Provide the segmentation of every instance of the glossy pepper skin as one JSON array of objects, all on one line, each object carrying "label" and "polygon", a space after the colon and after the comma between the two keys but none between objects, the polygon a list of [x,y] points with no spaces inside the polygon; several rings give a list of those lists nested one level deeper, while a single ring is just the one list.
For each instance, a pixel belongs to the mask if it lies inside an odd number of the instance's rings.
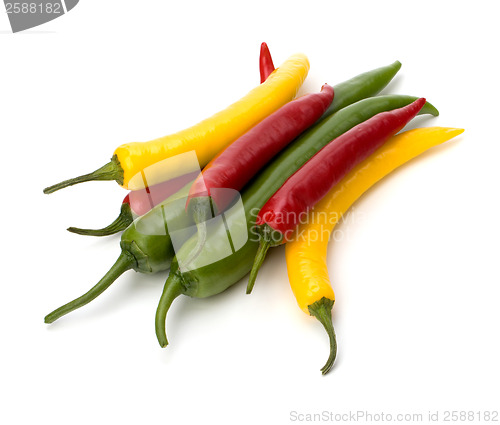
[{"label": "glossy pepper skin", "polygon": [[[46,318],[46,322],[50,323],[65,314],[88,303],[106,289],[122,273],[131,268],[143,273],[153,273],[168,269],[174,254],[166,222],[179,229],[190,224],[183,207],[175,211],[171,206],[165,208],[160,204],[138,220],[122,234],[122,248],[124,252],[117,262],[101,281],[87,293],[50,314]],[[338,112],[329,119],[315,125],[314,131],[308,130],[307,135],[302,135],[276,159],[260,173],[251,186],[244,191],[245,208],[254,205],[262,206],[287,178],[328,141],[336,135],[379,112],[408,104],[417,98],[396,95],[369,99]],[[213,291],[222,290],[233,284],[236,276],[242,277],[251,269],[251,263],[258,245],[245,244],[244,249],[237,251],[243,258],[243,262],[239,262],[239,258],[235,258],[235,264],[224,262],[223,266],[233,271],[226,275],[220,286],[214,285]],[[371,91],[375,94],[384,87],[385,79],[374,79]],[[423,109],[424,113],[439,114],[431,104],[426,104]],[[339,86],[347,86],[348,81],[333,87],[335,92]],[[248,217],[253,226],[255,217]],[[348,105],[340,103],[337,107],[342,108]],[[184,195],[188,194],[189,186],[186,186]],[[248,214],[252,215],[252,210],[247,208]],[[146,233],[144,229],[151,229]],[[223,237],[227,236],[224,230]],[[350,99],[344,97],[346,102]]]},{"label": "glossy pepper skin", "polygon": [[377,68],[360,74],[355,77],[335,86],[335,95],[334,99],[322,118],[323,119],[329,116],[343,107],[356,102],[359,100],[374,96],[380,92],[383,88],[387,86],[401,68],[401,63],[396,61],[389,65]]},{"label": "glossy pepper skin", "polygon": [[[341,99],[335,102],[335,108],[329,106],[327,111],[332,114],[356,101],[377,93],[387,85],[402,66],[398,61],[390,65],[371,70],[339,84],[334,87],[335,99],[339,91]],[[296,148],[289,146],[294,151],[290,155],[298,158],[302,155],[312,156],[315,152],[326,144],[336,133],[331,134],[331,130],[336,124],[335,120],[319,128],[315,128],[312,138],[316,143],[307,151],[309,136],[299,137],[302,141],[294,144]],[[413,99],[408,97],[380,97],[375,103],[371,102],[360,106],[367,109],[361,114],[355,107],[342,117],[345,121],[340,128],[346,130],[350,127],[346,126],[350,121],[348,116],[351,112],[361,117],[370,117],[372,105],[379,105],[389,109],[407,104],[397,102]],[[190,215],[195,215],[195,210],[198,209],[196,222],[203,222],[213,205],[205,199],[200,198],[200,202],[192,208]],[[193,257],[199,254],[202,245],[206,238],[206,226],[200,226],[198,244],[194,247],[190,256],[183,258],[184,262],[191,262]],[[275,173],[268,178],[278,181],[282,177],[277,174],[286,175],[287,169],[275,170]],[[228,183],[229,178],[222,182],[218,182],[219,187],[239,187]],[[433,114],[438,112],[430,105],[425,105]],[[231,164],[231,168],[240,173],[242,169]],[[293,160],[298,164],[303,164],[298,160]],[[221,175],[228,173],[227,169]],[[201,189],[194,189],[195,193]],[[232,151],[232,145],[228,149]],[[321,117],[325,119],[325,114]],[[233,173],[236,177],[239,175]]]},{"label": "glossy pepper skin", "polygon": [[85,229],[73,227],[66,229],[73,233],[90,236],[106,236],[114,234],[124,230],[137,218],[145,214],[157,205],[176,193],[189,183],[194,181],[199,172],[192,172],[168,181],[156,184],[156,185],[135,191],[130,191],[123,200],[121,207],[119,216],[109,225],[100,229]]},{"label": "glossy pepper skin", "polygon": [[314,208],[311,213],[314,219],[300,225],[295,238],[286,244],[286,259],[289,281],[299,306],[305,313],[317,317],[328,332],[330,340],[330,355],[321,373],[326,374],[333,365],[336,353],[336,344],[331,317],[331,312],[335,299],[334,291],[331,286],[326,260],[329,238],[337,223],[355,201],[380,180],[402,165],[434,146],[441,144],[462,133],[462,129],[435,127],[410,130],[395,136],[370,156],[351,170]]},{"label": "glossy pepper skin", "polygon": [[[330,105],[320,118],[326,119],[343,108],[363,99],[374,96],[387,86],[387,85],[397,73],[401,67],[401,63],[397,61],[387,66],[380,67],[358,75],[351,79],[333,86],[334,97]],[[317,126],[307,131],[301,138],[302,142],[293,144],[289,149],[296,152],[292,155],[312,157],[318,147],[320,148],[336,134],[342,134],[330,130],[335,126],[328,124],[323,127]],[[361,113],[361,116],[371,117],[372,104],[381,105],[383,109],[379,111],[389,110],[406,105],[407,103],[398,103],[404,99],[410,100],[410,97],[386,97],[379,97],[376,101],[361,105],[361,107],[366,107],[366,114]],[[345,132],[349,127],[349,119],[347,115],[351,113],[356,114],[360,113],[354,108],[347,111],[345,118],[346,119]],[[316,138],[319,142],[308,150],[308,145],[307,141],[309,137]],[[437,110],[428,104],[426,107],[433,114],[437,114]],[[261,63],[266,61],[261,60]]]},{"label": "glossy pepper skin", "polygon": [[223,211],[236,199],[238,192],[252,178],[277,154],[287,145],[318,120],[332,102],[334,95],[333,87],[325,84],[319,93],[308,94],[292,101],[283,106],[260,122],[217,155],[203,170],[191,188],[186,205],[186,210],[198,227],[198,243],[190,257],[183,260],[188,262],[199,253],[206,239],[206,222],[214,216]]},{"label": "glossy pepper skin", "polygon": [[87,304],[103,292],[124,272],[132,269],[138,272],[149,274],[160,272],[169,268],[174,252],[170,236],[167,230],[168,226],[172,226],[178,229],[189,227],[190,223],[183,207],[191,184],[191,181],[186,186],[144,215],[140,217],[122,233],[120,245],[121,253],[116,262],[101,280],[85,294],[55,310],[45,317],[45,323],[51,323],[68,313]]},{"label": "glossy pepper skin", "polygon": [[260,244],[251,273],[246,293],[250,293],[254,285],[258,271],[264,260],[268,249],[272,246],[278,245],[290,239],[300,221],[307,218],[308,211],[348,172],[357,164],[365,159],[391,137],[398,132],[413,118],[417,115],[426,103],[425,98],[421,98],[408,105],[391,111],[382,112],[359,124],[335,139],[324,147],[299,170],[285,182],[281,188],[270,198],[259,212],[256,221],[257,231],[260,235]]},{"label": "glossy pepper skin", "polygon": [[221,150],[271,113],[295,97],[298,90],[307,76],[309,65],[307,57],[302,54],[295,54],[283,63],[278,70],[244,97],[224,110],[188,129],[149,142],[124,144],[116,149],[110,162],[92,173],[45,188],[44,193],[51,193],[62,188],[86,181],[97,180],[115,180],[123,187],[132,190],[145,188],[143,173],[147,170],[147,185],[153,185],[185,173],[183,160],[171,163],[167,169],[159,162],[195,150],[200,166],[204,166]]},{"label": "glossy pepper skin", "polygon": [[[72,227],[66,229],[73,233],[90,236],[108,236],[124,230],[132,223],[134,219],[145,214],[154,207],[179,190],[189,181],[193,181],[199,173],[195,172],[186,174],[164,182],[148,187],[129,192],[125,197],[121,206],[119,216],[109,225],[100,229],[87,229]],[[266,43],[262,43],[259,61],[261,81],[262,84],[274,70],[274,67],[271,55]]]},{"label": "glossy pepper skin", "polygon": [[[199,298],[203,298],[220,293],[243,278],[252,268],[253,259],[259,246],[259,240],[253,231],[257,214],[267,201],[282,185],[296,171],[311,157],[330,141],[356,125],[381,112],[405,106],[418,99],[410,96],[394,95],[365,99],[344,108],[314,126],[298,138],[280,154],[242,190],[242,201],[245,212],[245,222],[232,210],[225,214],[225,223],[209,228],[208,237],[201,253],[191,261],[188,270],[179,269],[178,260],[174,260],[157,309],[155,327],[158,340],[161,346],[165,347],[168,343],[165,330],[166,315],[174,299],[181,294]],[[182,260],[188,257],[198,242],[195,234],[177,251],[176,258]],[[249,236],[243,246],[228,255],[227,244],[228,238],[236,239],[234,235],[238,237]],[[426,103],[420,112],[437,115],[438,111],[430,104]],[[229,236],[226,228],[231,229]]]},{"label": "glossy pepper skin", "polygon": [[261,83],[262,83],[268,78],[271,73],[275,71],[273,61],[267,44],[264,41],[261,45],[259,61],[259,67],[260,71]]},{"label": "glossy pepper skin", "polygon": [[212,206],[216,213],[223,211],[231,201],[230,197],[226,195],[227,191],[218,189],[232,189],[238,192],[254,176],[276,155],[286,146],[319,119],[331,103],[334,96],[334,89],[328,85],[323,85],[321,92],[306,95],[291,101],[267,117],[235,141],[223,151],[218,154],[203,170],[201,174],[197,177],[190,190],[186,206],[188,213],[198,223],[207,220],[212,217]]}]

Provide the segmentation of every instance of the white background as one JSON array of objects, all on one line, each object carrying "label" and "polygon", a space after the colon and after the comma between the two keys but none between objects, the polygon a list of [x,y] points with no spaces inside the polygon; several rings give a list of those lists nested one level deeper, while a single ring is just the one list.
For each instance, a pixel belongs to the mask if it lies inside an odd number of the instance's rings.
[{"label": "white background", "polygon": [[[207,423],[290,424],[292,413],[367,411],[373,413],[423,413],[451,410],[500,410],[500,326],[499,231],[498,41],[500,33],[493,1],[380,1],[180,2],[153,0],[83,0],[69,14],[25,33],[11,34],[6,14],[0,14],[1,93],[0,100],[2,267],[0,314],[2,348],[0,353],[1,423],[68,424],[136,422],[162,424]],[[232,103],[259,83],[258,56],[261,41],[267,41],[277,66],[293,52],[306,52],[312,67],[301,93],[317,91],[322,83],[336,84],[362,72],[400,59],[404,67],[385,92],[425,96],[442,112],[438,118],[417,118],[411,127],[437,125],[466,128],[464,135],[408,164],[377,185],[354,206],[359,219],[340,225],[342,239],[331,244],[327,261],[337,297],[333,316],[339,344],[338,361],[326,378],[318,371],[328,356],[328,339],[320,324],[299,310],[288,285],[283,248],[273,249],[261,271],[252,296],[245,295],[246,280],[210,300],[177,299],[168,316],[169,346],[162,351],[154,335],[154,313],[166,275],[147,276],[129,272],[93,303],[47,327],[43,315],[86,291],[101,277],[119,254],[119,236],[97,239],[66,233],[67,226],[98,227],[115,219],[125,191],[113,182],[89,182],[48,196],[41,193],[44,186],[91,171],[105,163],[120,143],[147,140],[187,127]]]}]

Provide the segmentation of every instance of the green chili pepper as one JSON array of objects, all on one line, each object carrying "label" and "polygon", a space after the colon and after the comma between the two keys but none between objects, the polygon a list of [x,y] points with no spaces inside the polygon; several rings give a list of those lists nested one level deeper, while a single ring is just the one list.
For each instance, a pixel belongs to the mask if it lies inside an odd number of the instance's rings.
[{"label": "green chili pepper", "polygon": [[[92,288],[82,296],[59,308],[45,317],[45,323],[51,323],[66,314],[86,304],[94,299],[104,291],[124,272],[131,269],[143,273],[155,273],[169,268],[174,252],[169,233],[167,227],[183,228],[191,224],[185,212],[184,207],[177,207],[170,202],[175,199],[185,204],[190,184],[180,191],[157,206],[144,216],[135,221],[122,235],[121,242],[122,253],[107,274]],[[328,109],[327,114],[331,115],[350,104],[366,97],[375,95],[387,85],[402,66],[397,60],[393,64],[358,75],[352,79],[334,86],[335,97],[333,106]],[[295,159],[290,159],[282,168],[276,167],[276,175],[283,171],[287,177],[297,170],[302,165],[300,161],[294,164]],[[265,201],[281,186],[282,182],[269,195],[265,194],[256,195]],[[317,150],[316,146],[312,146],[308,153],[311,157]],[[269,170],[270,179],[276,179],[275,173]],[[296,141],[286,151],[295,150]],[[259,178],[261,185],[268,177]],[[299,150],[297,159],[303,154]],[[322,119],[329,122],[325,117],[325,113]],[[290,157],[296,154],[286,154]],[[390,102],[386,107],[390,108]]]},{"label": "green chili pepper", "polygon": [[62,306],[49,314],[45,318],[45,323],[51,323],[66,314],[89,303],[104,291],[124,272],[132,269],[138,272],[150,274],[159,272],[169,268],[174,252],[167,226],[173,226],[178,229],[186,228],[189,232],[190,221],[184,209],[185,203],[192,181],[179,191],[171,196],[144,215],[135,220],[122,234],[120,244],[122,252],[116,262],[101,280],[84,295]]},{"label": "green chili pepper", "polygon": [[368,98],[376,95],[385,87],[389,84],[401,67],[401,63],[396,60],[393,64],[375,69],[361,74],[351,79],[339,84],[334,87],[334,98],[332,102],[321,118],[321,120],[331,115],[335,112],[362,99]]},{"label": "green chili pepper", "polygon": [[[197,235],[190,238],[176,254],[157,309],[155,324],[156,332],[160,346],[165,347],[168,343],[165,330],[166,315],[173,300],[181,294],[199,298],[203,298],[220,293],[244,277],[250,270],[259,245],[259,239],[253,232],[258,211],[289,177],[311,158],[314,154],[331,141],[356,125],[379,113],[403,107],[415,101],[417,97],[398,95],[390,95],[364,99],[342,109],[311,128],[292,143],[243,190],[242,197],[246,220],[242,221],[233,210],[225,214],[224,221],[210,228],[204,247],[200,254],[187,265],[188,269],[182,272],[177,260],[187,258],[196,245]],[[227,255],[227,239],[241,239],[247,235],[248,238],[243,246]],[[438,111],[431,104],[426,103],[419,114],[438,115]]]}]

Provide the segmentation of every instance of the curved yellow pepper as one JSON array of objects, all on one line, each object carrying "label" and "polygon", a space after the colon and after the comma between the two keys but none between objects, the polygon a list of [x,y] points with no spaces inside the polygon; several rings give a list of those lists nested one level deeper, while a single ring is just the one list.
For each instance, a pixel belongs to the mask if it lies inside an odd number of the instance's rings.
[{"label": "curved yellow pepper", "polygon": [[132,190],[138,190],[170,179],[189,172],[196,171],[203,167],[220,151],[263,119],[294,98],[307,75],[310,63],[304,54],[295,54],[290,57],[261,84],[253,89],[245,96],[225,109],[191,127],[176,133],[147,142],[128,143],[118,147],[115,151],[111,162],[92,173],[62,182],[45,189],[44,193],[51,193],[64,187],[90,180],[115,180],[123,187]]},{"label": "curved yellow pepper", "polygon": [[[321,321],[324,326],[331,326],[331,308],[335,299],[334,293],[330,283],[326,261],[327,248],[329,237],[337,223],[355,201],[372,186],[395,169],[433,146],[440,144],[462,133],[463,129],[435,127],[410,130],[395,136],[367,159],[356,167],[335,186],[312,210],[308,222],[299,226],[295,240],[286,244],[286,258],[289,281],[299,306],[305,313],[314,315]],[[325,301],[330,303],[329,319],[323,311],[323,321],[316,312],[318,305]],[[331,363],[325,373],[331,368],[334,359],[328,358]],[[334,338],[333,326],[331,330]]]},{"label": "curved yellow pepper", "polygon": [[[307,57],[301,53],[292,56],[286,61],[263,83],[256,87],[241,99],[224,110],[185,130],[145,143],[129,143],[116,148],[115,154],[124,172],[123,186],[132,190],[142,188],[140,184],[134,183],[133,178],[151,165],[167,158],[190,151],[195,151],[201,168],[205,165],[220,151],[255,125],[287,102],[293,99],[306,77],[309,69],[309,63]],[[148,178],[149,185],[167,180],[170,176],[166,176],[159,172],[159,181],[151,181],[157,173],[153,173],[153,177]]]}]

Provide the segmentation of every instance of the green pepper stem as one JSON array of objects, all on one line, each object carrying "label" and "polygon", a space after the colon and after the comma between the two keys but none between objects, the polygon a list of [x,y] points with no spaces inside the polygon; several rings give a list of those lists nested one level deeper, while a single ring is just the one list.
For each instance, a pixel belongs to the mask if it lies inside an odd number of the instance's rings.
[{"label": "green pepper stem", "polygon": [[266,254],[271,245],[270,241],[265,239],[263,240],[261,239],[258,250],[255,257],[251,272],[250,273],[249,281],[247,285],[246,293],[249,294],[251,293],[255,283],[258,272],[266,256]]},{"label": "green pepper stem", "polygon": [[181,276],[177,273],[175,273],[171,270],[166,282],[157,308],[155,320],[155,330],[159,344],[163,348],[168,345],[168,340],[166,334],[166,319],[167,313],[174,299],[181,295],[183,289]]},{"label": "green pepper stem", "polygon": [[119,184],[123,184],[124,173],[116,155],[115,154],[109,163],[91,173],[67,180],[48,187],[43,190],[44,194],[49,194],[66,187],[80,183],[90,181],[97,181],[116,180]]},{"label": "green pepper stem", "polygon": [[121,207],[120,213],[118,217],[109,225],[103,228],[99,229],[85,229],[73,227],[69,227],[67,230],[70,232],[82,235],[93,236],[106,236],[114,234],[126,229],[133,221],[133,217],[130,205],[127,203],[123,203]]},{"label": "green pepper stem", "polygon": [[322,368],[321,371],[323,375],[329,372],[333,365],[337,354],[337,343],[332,321],[332,309],[335,301],[324,297],[307,307],[310,313],[310,314],[317,318],[324,327],[329,337],[330,347],[330,353],[326,363]]},{"label": "green pepper stem", "polygon": [[133,268],[135,264],[135,259],[129,254],[122,252],[115,263],[100,281],[86,293],[78,298],[60,307],[49,314],[44,319],[45,323],[51,323],[74,310],[86,305],[97,297],[103,292],[122,274],[126,271]]}]

